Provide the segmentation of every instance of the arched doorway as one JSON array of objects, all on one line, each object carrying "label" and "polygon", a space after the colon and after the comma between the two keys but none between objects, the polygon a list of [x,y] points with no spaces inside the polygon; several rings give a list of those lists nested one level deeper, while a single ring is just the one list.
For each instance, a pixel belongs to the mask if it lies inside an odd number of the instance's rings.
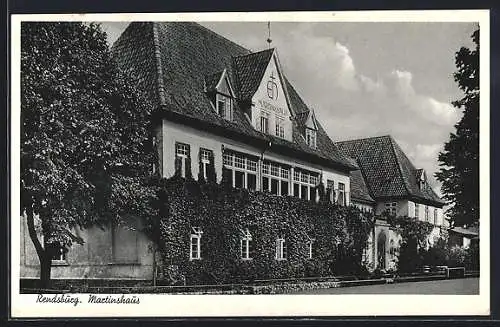
[{"label": "arched doorway", "polygon": [[378,236],[377,243],[377,267],[380,269],[386,269],[386,239],[387,239],[384,231],[381,231]]}]

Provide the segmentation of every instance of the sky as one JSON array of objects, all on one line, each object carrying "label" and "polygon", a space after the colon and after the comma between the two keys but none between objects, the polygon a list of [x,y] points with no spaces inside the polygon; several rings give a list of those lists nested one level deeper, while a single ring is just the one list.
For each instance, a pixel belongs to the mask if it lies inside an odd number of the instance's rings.
[{"label": "sky", "polygon": [[[431,185],[439,195],[440,185],[433,176],[439,169],[437,157],[462,114],[450,104],[459,99],[463,96],[452,76],[456,69],[454,61],[455,53],[462,46],[473,47],[470,37],[478,25],[471,23],[443,23],[341,22],[315,23],[271,22],[272,47],[276,48],[284,73],[309,107],[314,109],[316,115],[333,141],[339,141],[391,134],[416,167],[425,169]],[[201,22],[202,25],[231,40],[253,51],[268,49],[268,22]],[[127,26],[127,22],[107,22],[100,25],[108,35],[108,41],[111,45]]]}]

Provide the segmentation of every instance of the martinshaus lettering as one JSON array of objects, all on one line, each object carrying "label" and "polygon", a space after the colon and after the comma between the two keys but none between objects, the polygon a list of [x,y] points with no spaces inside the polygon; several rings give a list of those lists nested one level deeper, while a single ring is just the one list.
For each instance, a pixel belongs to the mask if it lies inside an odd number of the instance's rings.
[{"label": "martinshaus lettering", "polygon": [[94,295],[90,294],[88,299],[88,303],[99,304],[140,304],[140,298],[134,295],[135,296],[126,296],[122,294],[121,296],[114,296],[108,295],[104,296]]},{"label": "martinshaus lettering", "polygon": [[80,303],[82,303],[82,302],[78,296],[73,296],[65,294],[56,294],[51,296],[47,296],[42,294],[38,294],[36,301],[38,303],[70,303],[76,306]]}]

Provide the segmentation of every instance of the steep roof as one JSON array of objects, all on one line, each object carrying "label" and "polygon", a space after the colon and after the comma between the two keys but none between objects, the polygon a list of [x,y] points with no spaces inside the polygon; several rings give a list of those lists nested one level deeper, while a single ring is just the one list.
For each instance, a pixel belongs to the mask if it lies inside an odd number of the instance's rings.
[{"label": "steep roof", "polygon": [[363,174],[371,196],[375,199],[394,198],[402,198],[407,197],[430,203],[441,207],[444,203],[435,193],[426,181],[421,189],[418,184],[417,175],[417,170],[399,146],[391,136],[376,137],[338,142],[336,144],[338,149],[345,155],[354,158],[357,162]]},{"label": "steep roof", "polygon": [[369,203],[375,203],[375,201],[370,195],[368,187],[365,182],[365,180],[360,170],[350,171],[350,193],[351,199]]},{"label": "steep roof", "polygon": [[[291,155],[346,171],[355,169],[338,150],[333,142],[318,122],[317,149],[313,149],[307,145],[301,134],[301,120],[296,118],[293,124],[293,142],[262,133],[254,129],[245,113],[244,107],[257,89],[267,66],[272,57],[274,48],[254,53],[198,24],[187,22],[133,22],[126,29],[112,47],[112,53],[120,66],[132,69],[142,80],[143,85],[153,99],[161,108],[160,112],[167,118],[196,126],[222,135],[240,137],[242,141],[266,145],[271,141],[273,150],[287,155]],[[205,90],[206,85],[213,87],[214,80],[225,70],[237,96],[232,122],[228,121],[217,115]],[[297,113],[303,115],[310,110],[286,78],[284,84],[290,99],[289,105],[293,116]]]}]

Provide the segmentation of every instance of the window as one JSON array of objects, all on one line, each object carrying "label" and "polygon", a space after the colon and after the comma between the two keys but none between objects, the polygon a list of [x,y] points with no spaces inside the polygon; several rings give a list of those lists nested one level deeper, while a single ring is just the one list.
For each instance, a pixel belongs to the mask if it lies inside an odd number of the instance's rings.
[{"label": "window", "polygon": [[385,212],[386,212],[393,216],[396,216],[397,212],[397,202],[393,202],[389,203],[385,203]]},{"label": "window", "polygon": [[263,111],[261,112],[260,121],[260,131],[267,134],[269,133],[269,113]]},{"label": "window", "polygon": [[313,148],[316,148],[316,131],[310,128],[306,128],[306,144]]},{"label": "window", "polygon": [[236,188],[245,188],[251,190],[256,190],[257,186],[257,161],[249,157],[244,154],[230,151],[223,154],[223,162],[224,168],[228,170],[226,173],[229,175],[227,177],[230,181],[232,186]]},{"label": "window", "polygon": [[425,221],[428,222],[429,222],[429,208],[426,204],[425,209]]},{"label": "window", "polygon": [[67,250],[62,246],[61,247],[60,243],[54,243],[56,244],[52,244],[52,255],[51,259],[53,263],[65,263],[67,258],[66,259],[66,254]]},{"label": "window", "polygon": [[293,182],[293,191],[294,191],[293,195],[300,198],[310,200],[316,200],[316,188],[318,181],[318,174],[308,171],[296,168],[294,171]]},{"label": "window", "polygon": [[312,259],[313,257],[313,243],[314,239],[313,239],[308,236],[308,241],[306,242],[307,250],[307,257],[308,259]]},{"label": "window", "polygon": [[332,180],[327,180],[327,192],[329,192],[329,199],[330,203],[334,203],[335,201],[335,192],[334,181]]},{"label": "window", "polygon": [[182,177],[186,177],[187,164],[187,160],[190,156],[190,146],[187,144],[177,142],[176,145],[176,158],[180,159],[181,166],[179,167],[181,171],[181,175]]},{"label": "window", "polygon": [[201,237],[203,233],[200,227],[193,227],[190,239],[190,260],[200,260],[201,258]]},{"label": "window", "polygon": [[438,225],[438,215],[437,208],[434,208],[434,225]]},{"label": "window", "polygon": [[251,248],[252,244],[252,236],[248,229],[244,230],[246,231],[242,231],[241,246],[241,259],[248,260],[252,258],[252,252]]},{"label": "window", "polygon": [[284,118],[282,117],[277,116],[276,119],[276,136],[283,138],[285,137],[284,126]]},{"label": "window", "polygon": [[200,149],[200,166],[201,172],[200,172],[205,180],[209,179],[208,178],[208,173],[211,162],[213,165],[213,151],[201,148]]},{"label": "window", "polygon": [[420,205],[417,203],[415,203],[415,217],[418,218],[419,218],[419,209]]},{"label": "window", "polygon": [[276,241],[276,259],[279,260],[286,260],[287,255],[285,239],[283,238],[278,238]]},{"label": "window", "polygon": [[339,182],[338,185],[338,201],[337,203],[342,206],[346,205],[346,199],[345,184]]},{"label": "window", "polygon": [[289,184],[290,168],[286,166],[273,162],[267,162],[263,162],[262,169],[262,191],[267,191],[273,194],[278,195],[289,195]]},{"label": "window", "polygon": [[232,120],[232,99],[229,97],[225,95],[218,93],[217,96],[217,113],[223,118],[227,120]]}]

